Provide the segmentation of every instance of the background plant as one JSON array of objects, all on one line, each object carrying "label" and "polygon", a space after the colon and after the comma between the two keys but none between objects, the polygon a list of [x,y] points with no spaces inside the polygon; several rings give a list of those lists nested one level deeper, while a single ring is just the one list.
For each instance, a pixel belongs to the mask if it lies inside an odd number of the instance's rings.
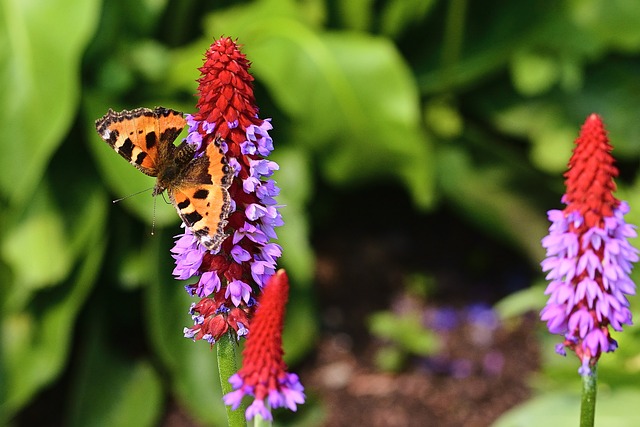
[{"label": "background plant", "polygon": [[[335,0],[227,2],[54,0],[44,1],[5,0],[0,7],[0,124],[4,143],[0,163],[0,305],[0,422],[5,423],[46,390],[56,389],[67,378],[64,419],[68,425],[123,421],[142,426],[156,424],[171,397],[204,425],[217,425],[224,415],[210,352],[181,337],[181,327],[189,323],[187,295],[171,277],[171,236],[178,233],[178,219],[171,206],[157,203],[156,236],[150,237],[151,200],[143,194],[114,206],[108,201],[150,187],[150,180],[115,156],[95,133],[92,122],[108,109],[161,105],[188,112],[194,110],[197,69],[207,46],[221,34],[238,38],[252,63],[262,117],[272,117],[276,125],[274,158],[282,167],[278,179],[286,225],[279,233],[292,288],[285,345],[291,364],[311,350],[318,325],[312,302],[314,255],[310,237],[344,217],[373,218],[379,209],[399,215],[375,220],[394,222],[406,208],[423,217],[447,213],[450,228],[463,223],[506,246],[535,268],[544,255],[539,242],[548,227],[545,212],[556,205],[563,188],[561,179],[579,123],[592,111],[604,116],[621,172],[617,196],[630,202],[629,222],[640,224],[639,137],[637,82],[640,46],[640,4],[634,0],[509,1]],[[618,337],[621,349],[600,363],[600,386],[611,390],[610,397],[637,400],[639,339],[637,327]],[[545,363],[535,382],[543,397],[529,406],[538,424],[553,413],[547,407],[575,389],[575,363],[554,356],[553,337],[541,335]],[[505,316],[543,307],[542,283],[502,301],[499,308]],[[337,204],[337,194],[375,194],[368,206]],[[392,194],[401,194],[408,204],[387,211]],[[607,416],[607,394],[599,394],[598,416]],[[617,412],[634,406],[617,403]]]}]

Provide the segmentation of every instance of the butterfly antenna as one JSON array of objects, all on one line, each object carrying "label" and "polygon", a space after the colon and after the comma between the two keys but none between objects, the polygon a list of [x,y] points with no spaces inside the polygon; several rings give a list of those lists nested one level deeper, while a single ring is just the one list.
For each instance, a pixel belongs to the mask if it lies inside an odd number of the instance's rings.
[{"label": "butterfly antenna", "polygon": [[112,200],[113,205],[114,204],[129,198],[133,196],[135,196],[153,189],[153,187],[149,187],[149,188],[133,193],[118,199]]},{"label": "butterfly antenna", "polygon": [[152,225],[151,234],[153,237],[155,229],[156,211],[156,197],[154,197],[153,200],[153,206]]}]

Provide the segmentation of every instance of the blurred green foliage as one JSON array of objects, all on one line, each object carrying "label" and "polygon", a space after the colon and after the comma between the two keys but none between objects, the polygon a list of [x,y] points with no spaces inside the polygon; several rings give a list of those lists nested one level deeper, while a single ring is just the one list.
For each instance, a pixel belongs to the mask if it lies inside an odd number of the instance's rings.
[{"label": "blurred green foliage", "polygon": [[422,322],[421,311],[404,313],[400,315],[387,311],[376,312],[368,319],[369,329],[374,336],[385,341],[386,345],[379,349],[375,357],[376,363],[379,368],[386,371],[399,371],[405,367],[408,357],[413,356],[427,356],[435,354],[439,349],[441,344],[438,335],[425,328]]},{"label": "blurred green foliage", "polygon": [[[152,181],[114,155],[95,133],[93,122],[107,110],[160,105],[192,112],[199,66],[207,46],[221,34],[238,38],[251,62],[261,116],[272,118],[285,224],[279,234],[284,251],[283,262],[294,286],[285,341],[290,361],[298,360],[312,348],[318,326],[313,303],[314,254],[309,238],[317,224],[310,223],[318,180],[339,189],[375,189],[388,182],[409,195],[417,212],[432,212],[448,205],[460,220],[507,245],[535,266],[543,256],[539,241],[547,229],[545,210],[559,206],[563,171],[581,123],[591,111],[603,115],[622,170],[618,195],[631,204],[630,221],[640,224],[640,183],[636,169],[640,143],[640,84],[640,3],[635,0],[493,0],[482,2],[459,0],[277,0],[202,2],[175,0],[2,0],[0,8],[0,130],[4,142],[0,168],[0,426],[7,423],[44,391],[54,389],[64,372],[71,379],[61,417],[67,425],[156,425],[169,401],[175,401],[203,425],[223,425],[224,413],[217,388],[214,353],[181,337],[181,327],[189,324],[189,299],[172,277],[171,236],[179,232],[177,216],[169,204],[157,203],[155,236],[151,237],[152,202],[143,194],[114,206],[108,201],[152,186]],[[620,351],[603,357],[600,379],[611,387],[621,383],[637,394],[639,341],[637,327],[619,336]],[[577,384],[577,361],[551,356],[537,382],[542,390]],[[512,315],[528,308],[539,309],[544,299],[515,295],[501,307]],[[545,406],[560,402],[549,396],[521,410],[539,425]],[[353,215],[351,206],[323,207]],[[382,197],[363,210],[373,214]],[[544,354],[552,353],[552,344],[545,345]]]}]

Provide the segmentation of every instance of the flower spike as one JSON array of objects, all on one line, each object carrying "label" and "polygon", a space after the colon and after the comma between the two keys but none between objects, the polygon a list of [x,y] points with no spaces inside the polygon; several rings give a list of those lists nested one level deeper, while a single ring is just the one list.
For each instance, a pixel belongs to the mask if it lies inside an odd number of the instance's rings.
[{"label": "flower spike", "polygon": [[173,274],[182,281],[196,276],[197,281],[186,288],[189,294],[214,301],[202,301],[193,307],[195,325],[185,330],[185,336],[196,340],[205,339],[214,344],[227,330],[233,330],[239,336],[246,334],[256,292],[260,291],[267,279],[274,274],[277,260],[281,254],[280,246],[270,241],[276,238],[275,228],[283,224],[275,198],[279,193],[279,189],[270,177],[279,165],[266,158],[273,149],[273,142],[269,134],[272,127],[269,119],[259,119],[252,84],[253,79],[248,70],[250,64],[234,40],[227,37],[215,41],[206,52],[199,80],[197,112],[186,117],[189,131],[186,141],[194,146],[197,156],[204,152],[209,144],[218,142],[232,171],[228,191],[230,198],[230,210],[220,250],[214,254],[200,244],[188,228],[177,239],[172,250],[176,265]]},{"label": "flower spike", "polygon": [[629,277],[633,263],[638,262],[638,250],[631,246],[628,239],[638,236],[634,226],[625,223],[624,215],[629,212],[628,204],[615,198],[613,194],[616,188],[613,178],[619,174],[611,154],[612,149],[601,119],[598,115],[592,114],[587,118],[575,143],[575,147],[565,177],[566,192],[561,201],[567,206],[562,210],[550,210],[547,215],[551,223],[549,234],[541,242],[546,251],[546,259],[540,263],[550,282],[545,292],[550,298],[541,312],[541,319],[546,322],[551,333],[564,335],[564,341],[555,348],[558,353],[564,355],[567,349],[574,351],[581,361],[580,374],[589,375],[603,352],[613,352],[617,347],[617,343],[610,335],[610,327],[617,331],[622,331],[622,325],[631,325],[631,314],[626,296],[635,294],[635,285]]},{"label": "flower spike", "polygon": [[251,419],[258,413],[263,419],[272,420],[269,408],[286,407],[293,411],[297,411],[297,405],[304,403],[305,397],[303,391],[303,387],[296,374],[287,372],[287,367],[283,360],[282,339],[282,331],[284,324],[284,315],[289,289],[288,278],[284,270],[279,270],[275,275],[271,276],[261,295],[254,317],[251,323],[251,331],[248,336],[243,354],[243,367],[228,380],[235,390],[224,395],[224,402],[235,410],[240,404],[243,397],[247,395],[253,396],[254,400],[246,411],[246,419]]}]

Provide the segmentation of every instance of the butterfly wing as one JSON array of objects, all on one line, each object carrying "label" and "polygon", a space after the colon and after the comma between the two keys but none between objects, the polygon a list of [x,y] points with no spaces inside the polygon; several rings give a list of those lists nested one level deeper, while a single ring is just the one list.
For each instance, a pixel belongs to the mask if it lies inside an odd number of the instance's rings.
[{"label": "butterfly wing", "polygon": [[225,238],[224,230],[230,210],[230,197],[227,189],[231,183],[233,176],[233,172],[220,148],[220,139],[208,145],[204,155],[196,159],[189,165],[185,176],[174,186],[168,188],[169,196],[184,223],[207,249],[216,252]]},{"label": "butterfly wing", "polygon": [[167,152],[173,148],[173,142],[187,123],[180,112],[161,107],[153,109],[141,108],[129,111],[115,112],[110,109],[105,116],[96,121],[96,128],[101,137],[124,158],[144,173],[151,176],[158,176],[158,163],[167,156]]}]

